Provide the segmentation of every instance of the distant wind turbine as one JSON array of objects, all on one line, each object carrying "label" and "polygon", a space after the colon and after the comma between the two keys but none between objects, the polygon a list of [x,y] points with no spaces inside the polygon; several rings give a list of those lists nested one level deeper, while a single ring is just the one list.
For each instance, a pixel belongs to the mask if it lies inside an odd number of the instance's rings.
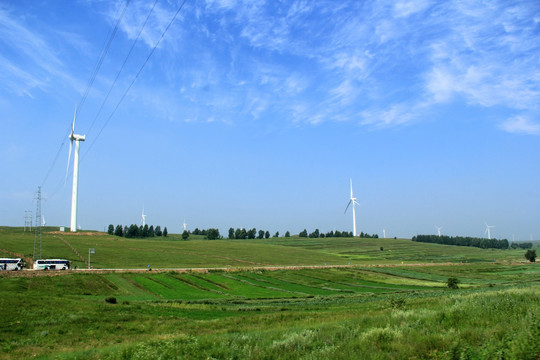
[{"label": "distant wind turbine", "polygon": [[491,239],[491,231],[490,233],[491,228],[495,227],[496,226],[491,226],[486,223],[486,229],[485,233],[489,234],[488,235],[488,239]]},{"label": "distant wind turbine", "polygon": [[356,224],[355,205],[361,205],[355,200],[357,199],[353,196],[352,179],[350,179],[350,199],[344,212],[345,214],[348,208],[351,204],[352,203],[353,224],[353,236],[356,237],[357,235]]},{"label": "distant wind turbine", "polygon": [[436,229],[437,227],[438,233],[438,237],[441,237],[441,233],[442,227],[439,227],[435,225]]},{"label": "distant wind turbine", "polygon": [[142,226],[144,227],[146,224],[146,216],[148,215],[144,214],[144,206],[143,208],[141,217],[142,219]]},{"label": "distant wind turbine", "polygon": [[66,181],[67,179],[72,150],[74,140],[75,142],[74,158],[73,179],[72,198],[71,217],[70,232],[77,232],[77,217],[78,195],[78,184],[79,162],[79,158],[80,142],[85,140],[85,135],[79,135],[74,133],[75,122],[76,118],[76,109],[75,111],[73,119],[71,132],[69,136],[70,141],[70,145],[68,157],[68,162],[66,172]]},{"label": "distant wind turbine", "polygon": [[187,229],[187,224],[185,220],[185,217],[184,219],[183,226],[183,230],[186,231]]},{"label": "distant wind turbine", "polygon": [[386,238],[386,231],[387,230],[383,229],[383,238]]}]

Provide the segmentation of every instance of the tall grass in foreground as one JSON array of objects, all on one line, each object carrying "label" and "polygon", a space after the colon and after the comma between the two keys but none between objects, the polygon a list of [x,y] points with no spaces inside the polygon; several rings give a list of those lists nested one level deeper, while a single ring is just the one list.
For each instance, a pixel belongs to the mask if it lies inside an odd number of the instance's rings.
[{"label": "tall grass in foreground", "polygon": [[202,334],[185,333],[180,328],[176,334],[169,334],[151,340],[68,354],[62,358],[145,359],[405,359],[419,358],[428,359],[540,359],[540,304],[538,297],[540,286],[461,293],[457,292],[447,296],[423,298],[401,298],[379,304],[378,309],[367,312],[358,307],[352,310],[334,309],[342,313],[334,319],[326,316],[322,318],[304,318],[303,323],[293,322],[287,323],[287,316],[280,320],[276,315],[273,322],[266,317],[261,319],[264,328],[249,327],[243,330],[242,321],[234,322],[217,332]]}]

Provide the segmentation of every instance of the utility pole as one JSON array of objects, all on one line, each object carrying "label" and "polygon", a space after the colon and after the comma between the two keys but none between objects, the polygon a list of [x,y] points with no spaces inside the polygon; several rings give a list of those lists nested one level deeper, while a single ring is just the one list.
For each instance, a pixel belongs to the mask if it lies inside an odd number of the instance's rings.
[{"label": "utility pole", "polygon": [[[42,225],[41,216],[41,186],[39,186],[35,197],[37,204],[36,208],[35,225],[35,235],[34,242],[33,259],[35,262],[36,258],[40,259],[42,255],[42,240],[41,229]],[[39,253],[37,254],[38,249]]]},{"label": "utility pole", "polygon": [[28,227],[31,232],[32,228],[32,211],[30,210],[25,210],[24,223],[24,232],[26,232],[26,228]]}]

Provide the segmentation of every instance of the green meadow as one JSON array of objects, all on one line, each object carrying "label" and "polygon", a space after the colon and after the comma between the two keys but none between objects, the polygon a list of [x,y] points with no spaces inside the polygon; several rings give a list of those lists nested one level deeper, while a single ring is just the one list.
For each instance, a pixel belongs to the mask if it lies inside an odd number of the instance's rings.
[{"label": "green meadow", "polygon": [[[335,265],[400,264],[462,262],[508,262],[523,261],[524,250],[512,250],[484,249],[421,243],[402,239],[304,238],[295,236],[287,238],[273,238],[261,240],[205,240],[200,236],[191,236],[188,241],[182,241],[180,235],[170,235],[166,238],[159,237],[147,239],[129,239],[112,236],[97,232],[87,232],[74,234],[57,232],[52,228],[45,228],[42,234],[42,258],[66,258],[79,268],[87,267],[89,247],[95,249],[95,254],[91,254],[91,263],[94,268],[120,269],[145,268],[149,265],[153,268],[163,268],[167,269],[208,267],[213,268],[240,268],[260,266]],[[6,250],[30,260],[33,254],[34,232],[23,232],[22,228],[0,227],[0,256],[9,255]]]},{"label": "green meadow", "polygon": [[[208,241],[200,239],[182,241],[174,235],[165,240],[126,240],[98,233],[83,235],[43,233],[43,257],[68,258],[83,268],[87,265],[76,252],[87,257],[89,246],[97,249],[91,260],[96,268],[125,269],[152,266],[152,270],[0,272],[0,359],[22,358],[55,359],[442,359],[538,359],[540,355],[540,266],[524,262],[522,250],[488,250],[419,243],[396,239],[318,239],[282,238],[252,241]],[[31,258],[34,236],[16,228],[0,228],[0,256],[20,255]],[[459,279],[459,289],[449,289],[446,282],[450,276]],[[298,265],[316,265],[320,268],[284,268]]]}]

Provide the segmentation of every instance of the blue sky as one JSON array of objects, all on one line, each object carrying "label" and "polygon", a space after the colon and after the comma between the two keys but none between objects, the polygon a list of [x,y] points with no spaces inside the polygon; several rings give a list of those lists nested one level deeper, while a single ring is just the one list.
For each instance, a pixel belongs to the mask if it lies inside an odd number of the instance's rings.
[{"label": "blue sky", "polygon": [[[536,1],[372,1],[290,1],[188,0],[161,41],[160,37],[182,2],[178,0],[158,0],[152,12],[153,1],[103,1],[0,1],[0,225],[23,226],[24,210],[35,211],[34,193],[41,184],[43,193],[42,211],[48,225],[69,225],[71,198],[71,170],[66,184],[65,179],[69,145],[68,136],[75,106],[79,105],[75,133],[87,135],[81,149],[79,196],[79,222],[83,228],[101,230],[109,224],[138,224],[144,206],[148,224],[167,226],[172,233],[180,231],[185,217],[189,229],[216,227],[224,234],[232,226],[296,233],[306,230],[352,230],[351,213],[343,214],[348,201],[351,177],[358,202],[357,219],[359,231],[402,237],[437,232],[436,224],[448,235],[483,236],[487,222],[494,237],[519,240],[540,239],[540,40],[540,4]],[[125,12],[84,103],[80,105],[102,51],[125,7]],[[156,44],[156,49],[131,87],[133,80]]]}]

